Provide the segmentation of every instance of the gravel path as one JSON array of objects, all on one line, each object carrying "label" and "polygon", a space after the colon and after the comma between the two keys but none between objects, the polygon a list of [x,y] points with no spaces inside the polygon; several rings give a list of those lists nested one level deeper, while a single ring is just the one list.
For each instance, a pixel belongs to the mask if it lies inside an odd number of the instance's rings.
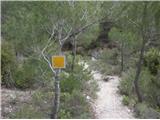
[{"label": "gravel path", "polygon": [[[97,93],[97,99],[92,104],[95,114],[96,119],[114,118],[119,118],[124,119],[122,118],[134,119],[133,113],[128,107],[123,105],[122,101],[122,97],[119,93],[118,95],[118,87],[120,78],[117,76],[104,76],[109,78],[109,80],[107,81],[102,80],[103,78],[102,74],[96,71],[92,71],[93,79],[97,81],[98,85],[100,90]],[[84,66],[84,69],[88,69],[89,65],[83,61],[79,63]]]},{"label": "gravel path", "polygon": [[103,81],[102,79],[102,75],[100,73],[93,71],[92,73],[95,80],[97,80],[98,84],[100,89],[97,94],[97,99],[96,99],[94,108],[96,115],[95,115],[97,119],[108,118],[134,118],[131,110],[127,107],[122,104],[122,96],[121,96],[116,92],[118,91],[119,77],[117,76],[106,76],[110,78],[109,81]]}]

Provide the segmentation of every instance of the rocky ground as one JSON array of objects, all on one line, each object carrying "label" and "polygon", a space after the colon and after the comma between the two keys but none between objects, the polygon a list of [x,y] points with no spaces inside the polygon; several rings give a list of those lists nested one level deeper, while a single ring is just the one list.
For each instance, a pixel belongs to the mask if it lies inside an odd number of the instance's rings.
[{"label": "rocky ground", "polygon": [[7,89],[2,87],[1,90],[1,118],[9,118],[9,114],[13,112],[11,111],[17,110],[21,104],[28,103],[31,99],[31,97],[33,93],[33,91],[21,91],[14,89]]}]

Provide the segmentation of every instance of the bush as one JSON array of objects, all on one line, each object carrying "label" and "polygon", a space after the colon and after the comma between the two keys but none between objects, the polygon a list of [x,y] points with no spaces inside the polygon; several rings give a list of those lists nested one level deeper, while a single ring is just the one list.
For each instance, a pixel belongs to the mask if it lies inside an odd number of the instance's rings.
[{"label": "bush", "polygon": [[[75,119],[82,118],[80,119],[86,118],[84,119],[89,118],[93,117],[92,116],[90,109],[90,105],[89,104],[86,100],[85,96],[83,96],[82,92],[78,91],[79,90],[75,90],[71,93],[73,94],[65,93],[63,93],[61,97],[61,104],[60,109],[65,111],[65,113],[69,115],[73,120],[73,118]],[[61,116],[58,117],[61,118]]]},{"label": "bush", "polygon": [[147,106],[146,103],[140,103],[135,106],[135,111],[134,109],[137,118],[138,117],[139,117],[143,119],[159,119],[160,117],[160,113],[153,109]]},{"label": "bush", "polygon": [[129,98],[130,97],[123,95],[123,97],[122,101],[124,105],[129,105]]},{"label": "bush", "polygon": [[36,110],[38,109],[34,106],[26,104],[25,104],[21,106],[17,111],[12,113],[10,117],[12,119],[16,119],[14,118],[19,119],[35,119],[40,118],[43,119],[41,118],[45,119],[48,118],[44,113],[43,111]]},{"label": "bush", "polygon": [[[92,113],[89,108],[90,108],[90,106],[85,97],[84,94],[85,92],[88,95],[95,97],[95,92],[97,88],[97,84],[90,81],[88,80],[91,80],[91,71],[87,70],[89,69],[84,69],[84,65],[82,64],[78,64],[80,57],[77,57],[76,60],[74,68],[74,71],[68,71],[62,72],[61,76],[60,74],[61,83],[60,81],[61,91],[61,103],[60,107],[59,118],[63,118],[67,119],[72,118],[90,118],[93,116]],[[69,61],[68,62],[69,64]]]},{"label": "bush", "polygon": [[70,119],[71,117],[71,116],[70,112],[67,111],[63,109],[60,109],[59,113],[58,117],[59,115],[59,119]]},{"label": "bush", "polygon": [[32,88],[34,84],[36,81],[36,76],[37,78],[36,74],[38,73],[37,70],[39,68],[36,68],[37,64],[35,64],[35,63],[32,59],[28,59],[24,61],[24,64],[19,64],[19,66],[17,67],[15,72],[14,75],[15,86],[18,88],[24,89],[28,88]]},{"label": "bush", "polygon": [[103,74],[108,75],[112,75],[119,74],[120,72],[120,66],[117,64],[119,63],[118,58],[118,53],[117,49],[106,49],[99,53],[101,55],[99,55],[100,57],[95,61],[90,61],[90,63],[89,63],[91,67],[91,69],[97,70]]},{"label": "bush", "polygon": [[100,56],[100,60],[101,58],[103,62],[106,63],[113,65],[117,65],[118,63],[118,49],[114,48],[115,49],[107,49],[103,50],[103,51]]},{"label": "bush", "polygon": [[14,112],[13,110],[9,117],[11,118],[22,119],[22,118],[29,119],[45,119],[50,118],[51,109],[53,105],[53,98],[54,96],[52,91],[46,91],[46,89],[38,89],[35,91],[33,91],[33,93],[31,97],[32,98],[24,102],[23,100],[20,105],[21,106],[16,106],[16,108]]},{"label": "bush", "polygon": [[151,73],[152,74],[156,75],[157,74],[159,69],[160,69],[160,51],[159,50],[155,48],[151,48],[145,55],[144,60],[144,64],[147,68],[148,66],[148,68]]},{"label": "bush", "polygon": [[[15,52],[12,45],[6,41],[3,41],[2,46],[1,56],[2,56],[1,62],[2,64],[1,70],[2,76],[2,85],[5,85],[7,87],[16,87],[21,89],[32,88],[33,88],[34,84],[40,82],[38,83],[42,83],[43,80],[40,81],[41,78],[39,77],[41,73],[39,70],[38,66],[42,66],[42,62],[41,64],[37,59],[29,58],[30,57],[26,58],[24,56],[23,60],[20,61],[17,59],[16,58]],[[48,77],[48,73],[47,76],[45,77]],[[44,69],[46,69],[45,67]]]},{"label": "bush", "polygon": [[15,61],[16,63],[15,53],[12,45],[6,41],[2,41],[1,56],[1,66],[2,64],[1,69],[2,81],[2,85],[5,85],[7,87],[12,87],[14,86],[14,82],[12,76],[13,78],[12,74],[14,70],[14,69],[16,66]]},{"label": "bush", "polygon": [[122,95],[123,94],[129,96],[132,94],[133,90],[133,82],[135,75],[135,70],[133,69],[129,69],[127,72],[122,74],[122,78],[121,79],[119,88]]},{"label": "bush", "polygon": [[90,64],[90,68],[98,71],[105,75],[113,75],[121,73],[120,72],[120,66],[116,65],[114,66],[104,62],[102,60],[98,60],[96,61],[92,61],[88,64]]},{"label": "bush", "polygon": [[[60,107],[58,115],[58,118],[64,119],[75,118],[92,118],[93,116],[90,105],[86,99],[85,93],[90,96],[95,96],[97,85],[94,81],[88,81],[91,80],[91,73],[88,69],[84,69],[83,64],[78,64],[80,57],[77,57],[76,59],[74,71],[68,70],[68,69],[63,71],[60,75],[60,82],[61,92],[60,103]],[[52,110],[53,104],[53,99],[54,95],[53,90],[53,84],[50,83],[54,81],[50,81],[45,85],[48,87],[44,87],[37,90],[35,92],[32,96],[32,100],[28,103],[31,104],[26,109],[26,105],[22,105],[21,108],[12,113],[12,118],[24,118],[22,117],[29,118],[50,118],[51,108]],[[39,64],[39,62],[35,61],[32,59],[26,59],[23,64],[20,65],[17,69],[15,76],[17,87],[25,89],[26,88],[30,87],[35,84],[37,77],[40,73],[38,73],[37,68],[36,66],[41,65],[42,69],[46,67],[42,65],[44,64]],[[70,61],[67,61],[67,65],[69,65]],[[46,73],[47,77],[51,75]],[[23,113],[26,112],[26,114]]]},{"label": "bush", "polygon": [[160,88],[159,79],[158,81],[159,77],[158,76],[152,75],[148,69],[144,69],[141,74],[140,79],[140,89],[143,95],[145,101],[149,103],[148,104],[154,108],[157,108],[155,107],[160,106],[159,98],[160,94]]},{"label": "bush", "polygon": [[[61,83],[60,81],[61,91],[64,92],[72,93],[72,92],[74,89],[82,91],[84,91],[85,86],[88,80],[89,81],[91,78],[91,71],[87,70],[89,69],[84,69],[83,65],[77,63],[79,58],[77,57],[74,67],[74,71],[70,71],[62,72],[61,76],[60,74]],[[68,62],[70,62],[69,60]]]},{"label": "bush", "polygon": [[[159,95],[160,97],[160,90],[159,83],[158,81],[159,77],[151,74],[149,70],[145,68],[143,68],[141,72],[139,83],[140,91],[142,95],[143,99],[146,102],[143,104],[146,104],[153,109],[157,109],[157,108],[160,104],[159,99],[160,101]],[[123,97],[123,103],[130,106],[134,106],[137,102],[136,97],[132,88],[133,88],[133,82],[135,75],[135,71],[134,69],[130,69],[125,73],[122,74],[122,81],[121,79],[119,88],[121,93],[122,94],[127,96]],[[144,113],[139,113],[139,116],[143,116],[141,117],[145,118],[143,114],[144,114],[149,111],[144,111]],[[145,105],[141,105],[139,109],[145,109]],[[130,100],[128,103],[128,99]],[[125,97],[128,96],[129,98]],[[153,110],[150,111],[153,112]]]}]

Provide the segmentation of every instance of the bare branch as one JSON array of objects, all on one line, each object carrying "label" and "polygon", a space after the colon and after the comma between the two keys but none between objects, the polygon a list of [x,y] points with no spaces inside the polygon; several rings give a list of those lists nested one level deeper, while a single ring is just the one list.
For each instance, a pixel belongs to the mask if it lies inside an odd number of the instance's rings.
[{"label": "bare branch", "polygon": [[52,34],[49,29],[46,29],[48,28],[44,25],[41,25],[43,29],[44,29],[48,32],[47,33],[51,35]]},{"label": "bare branch", "polygon": [[48,40],[46,45],[43,49],[41,53],[44,59],[48,64],[50,68],[54,74],[55,76],[56,74],[56,73],[51,64],[47,57],[46,57],[44,53],[47,48],[52,44],[50,43],[52,38],[53,38],[54,34],[55,27],[54,29],[53,27],[52,33],[49,39]]},{"label": "bare branch", "polygon": [[72,29],[71,27],[66,37],[62,39],[62,43],[63,42],[69,38],[72,31]]},{"label": "bare branch", "polygon": [[43,52],[42,55],[44,59],[48,64],[50,68],[54,74],[55,76],[56,74],[56,72],[53,68],[50,62],[46,56],[45,56]]}]

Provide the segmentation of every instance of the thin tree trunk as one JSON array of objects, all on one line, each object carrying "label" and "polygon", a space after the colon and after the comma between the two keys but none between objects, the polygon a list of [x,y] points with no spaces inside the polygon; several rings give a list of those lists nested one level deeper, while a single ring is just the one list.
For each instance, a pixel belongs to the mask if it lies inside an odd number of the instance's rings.
[{"label": "thin tree trunk", "polygon": [[73,56],[72,63],[72,72],[74,69],[75,62],[76,54],[76,46],[77,48],[76,44],[76,40],[77,39],[73,38],[73,45],[74,47],[72,51]]},{"label": "thin tree trunk", "polygon": [[121,72],[123,72],[124,68],[124,49],[123,51],[124,47],[124,44],[122,40],[121,51]]},{"label": "thin tree trunk", "polygon": [[59,108],[60,104],[60,85],[59,74],[60,70],[57,70],[56,73],[55,80],[55,84],[54,82],[55,86],[55,90],[54,91],[55,93],[53,105],[51,116],[51,119],[57,119],[58,115]]},{"label": "thin tree trunk", "polygon": [[139,89],[139,82],[138,84],[139,80],[139,79],[142,67],[143,59],[144,55],[145,45],[146,41],[144,36],[143,35],[143,40],[141,49],[139,59],[137,66],[136,77],[135,75],[134,85],[136,94],[138,98],[138,101],[141,102],[142,102],[142,96]]},{"label": "thin tree trunk", "polygon": [[139,60],[137,65],[137,69],[134,82],[135,91],[139,102],[142,102],[143,100],[142,96],[139,89],[139,79],[141,72],[143,60],[145,48],[145,45],[147,41],[146,33],[147,29],[146,27],[147,25],[147,20],[146,22],[147,18],[146,19],[147,11],[147,4],[145,1],[143,13],[143,17],[142,22],[143,22],[142,31],[142,44],[140,52]]}]

